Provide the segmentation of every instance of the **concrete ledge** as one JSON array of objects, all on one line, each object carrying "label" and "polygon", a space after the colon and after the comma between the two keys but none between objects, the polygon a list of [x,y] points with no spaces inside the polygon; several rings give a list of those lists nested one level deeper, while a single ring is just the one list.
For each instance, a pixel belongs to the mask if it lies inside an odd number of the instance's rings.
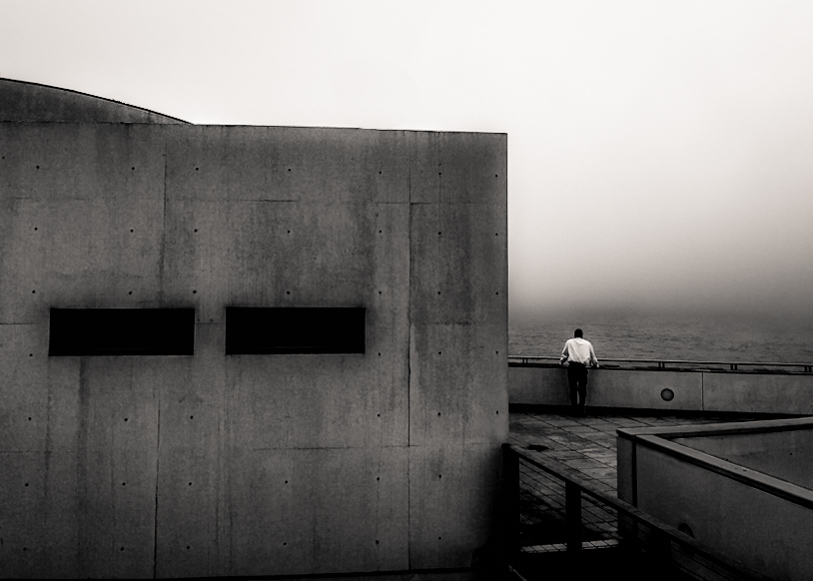
[{"label": "concrete ledge", "polygon": [[[690,418],[721,418],[727,421],[740,421],[786,419],[808,416],[800,414],[788,414],[761,412],[745,414],[741,412],[729,411],[689,410],[678,410],[622,407],[592,406],[588,405],[586,409],[588,416],[623,416],[636,417],[640,416]],[[509,413],[530,413],[572,415],[573,411],[569,405],[525,404],[513,403],[509,405]]]},{"label": "concrete ledge", "polygon": [[380,572],[370,572],[352,573],[336,575],[332,574],[325,575],[267,576],[262,578],[272,581],[305,581],[310,580],[317,581],[373,581],[377,580],[396,581],[473,581],[476,577],[476,572],[470,568],[457,568],[455,569],[438,569]]},{"label": "concrete ledge", "polygon": [[[618,431],[619,439],[625,438],[634,440],[636,445],[646,447],[677,459],[681,462],[694,465],[706,470],[809,509],[813,509],[813,491],[786,481],[714,456],[668,439],[670,435],[676,437],[686,434],[688,430],[682,428],[676,431],[672,428],[650,429],[637,429],[629,430],[621,428]],[[813,422],[809,421],[806,429],[810,429]],[[799,425],[792,429],[805,429]],[[705,433],[714,433],[708,429]]]},{"label": "concrete ledge", "polygon": [[[806,373],[746,372],[714,370],[623,369],[599,368],[589,370],[587,406],[591,408],[613,408],[673,412],[687,411],[698,412],[798,415],[813,414],[813,375]],[[512,405],[521,404],[556,406],[569,406],[569,398],[565,368],[549,365],[512,366],[508,368],[509,401]]]}]

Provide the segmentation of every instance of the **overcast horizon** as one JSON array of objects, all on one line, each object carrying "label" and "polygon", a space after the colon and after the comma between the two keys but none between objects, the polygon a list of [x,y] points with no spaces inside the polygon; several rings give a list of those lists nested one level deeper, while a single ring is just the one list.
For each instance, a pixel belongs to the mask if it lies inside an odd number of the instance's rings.
[{"label": "overcast horizon", "polygon": [[317,1],[155,2],[0,0],[0,77],[52,85],[139,106],[194,123],[497,132],[508,134],[509,301],[512,318],[556,311],[626,310],[765,313],[811,318],[808,297],[813,286],[813,162],[813,2],[783,2],[507,1]]}]

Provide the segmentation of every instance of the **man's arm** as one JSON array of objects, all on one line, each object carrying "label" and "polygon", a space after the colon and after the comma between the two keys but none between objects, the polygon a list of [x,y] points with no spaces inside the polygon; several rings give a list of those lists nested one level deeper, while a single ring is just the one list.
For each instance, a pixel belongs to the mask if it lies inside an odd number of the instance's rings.
[{"label": "man's arm", "polygon": [[566,342],[562,351],[560,358],[560,365],[566,364],[567,360],[569,356],[568,345],[568,343]]},{"label": "man's arm", "polygon": [[591,343],[590,348],[590,352],[591,364],[595,367],[599,367],[599,364],[592,345]]}]

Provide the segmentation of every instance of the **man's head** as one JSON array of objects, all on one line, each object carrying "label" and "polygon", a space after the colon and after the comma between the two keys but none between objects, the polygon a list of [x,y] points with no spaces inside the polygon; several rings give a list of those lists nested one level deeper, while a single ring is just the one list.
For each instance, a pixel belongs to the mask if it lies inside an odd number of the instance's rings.
[{"label": "man's head", "polygon": [[578,338],[582,338],[583,337],[583,333],[582,329],[578,328],[574,331],[574,337]]}]

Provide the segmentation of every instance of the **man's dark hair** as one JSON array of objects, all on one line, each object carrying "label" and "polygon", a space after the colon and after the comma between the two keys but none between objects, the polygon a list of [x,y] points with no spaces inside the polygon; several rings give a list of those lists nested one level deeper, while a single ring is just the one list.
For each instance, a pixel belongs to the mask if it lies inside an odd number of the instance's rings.
[{"label": "man's dark hair", "polygon": [[583,333],[582,329],[578,328],[574,331],[574,337],[580,338],[583,337]]}]

